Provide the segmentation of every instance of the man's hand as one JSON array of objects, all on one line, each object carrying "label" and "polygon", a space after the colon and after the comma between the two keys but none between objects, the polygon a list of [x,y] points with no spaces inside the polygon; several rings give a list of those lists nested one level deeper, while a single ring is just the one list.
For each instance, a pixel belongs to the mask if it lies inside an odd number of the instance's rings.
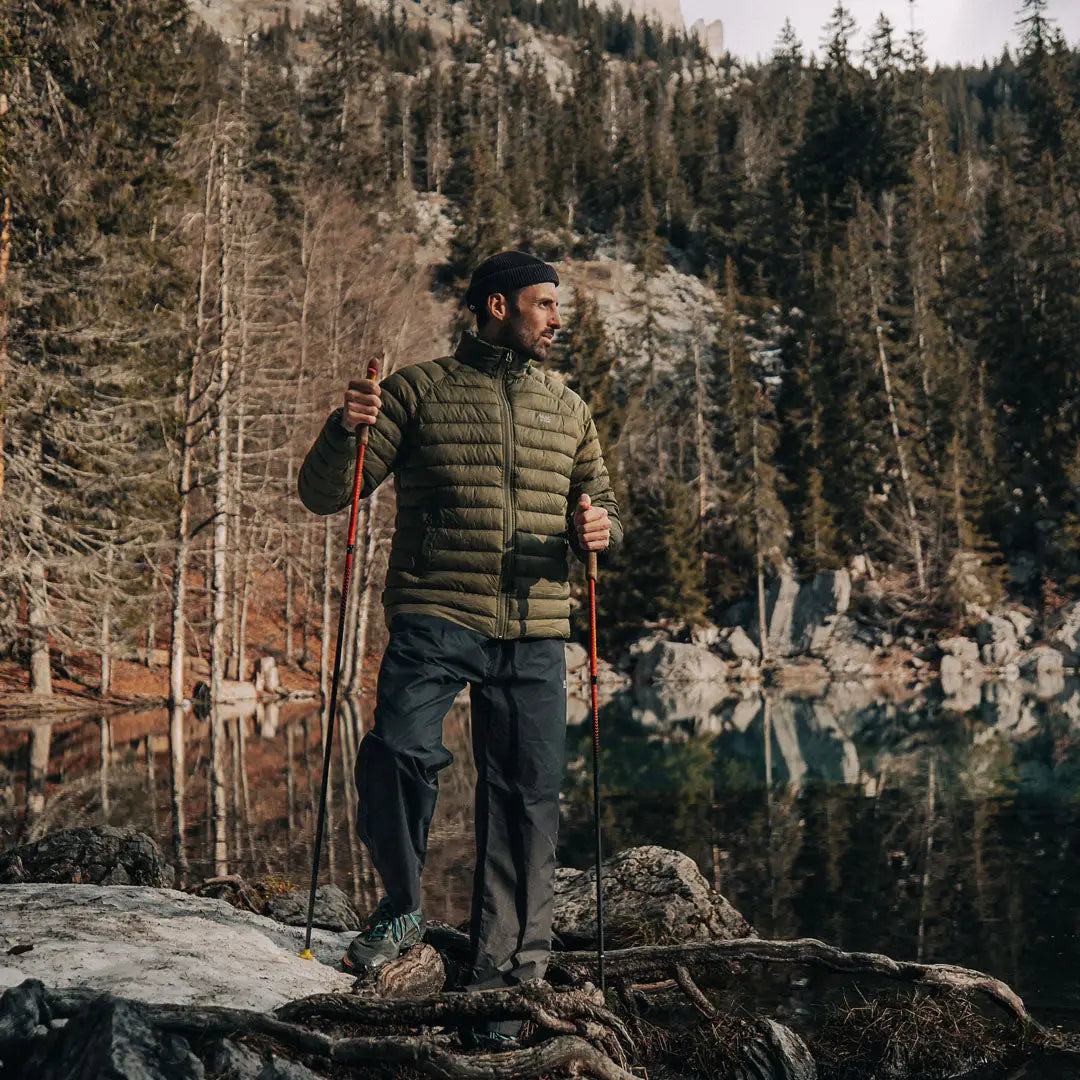
[{"label": "man's hand", "polygon": [[369,377],[351,380],[344,396],[344,407],[341,419],[342,426],[350,433],[355,431],[358,426],[375,424],[381,404],[381,388],[376,380],[379,367],[379,359],[371,359],[368,366]]},{"label": "man's hand", "polygon": [[599,552],[604,550],[608,547],[610,536],[610,523],[607,510],[602,507],[592,507],[591,500],[587,494],[581,494],[573,518],[573,522],[579,545],[583,550]]}]

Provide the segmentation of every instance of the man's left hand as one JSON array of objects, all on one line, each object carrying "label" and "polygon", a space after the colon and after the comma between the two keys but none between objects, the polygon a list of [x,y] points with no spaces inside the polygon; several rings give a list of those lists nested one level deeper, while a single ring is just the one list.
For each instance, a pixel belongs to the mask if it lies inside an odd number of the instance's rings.
[{"label": "man's left hand", "polygon": [[590,496],[582,493],[573,517],[573,523],[579,546],[586,551],[600,552],[608,547],[610,536],[610,523],[607,510],[602,507],[592,507]]}]

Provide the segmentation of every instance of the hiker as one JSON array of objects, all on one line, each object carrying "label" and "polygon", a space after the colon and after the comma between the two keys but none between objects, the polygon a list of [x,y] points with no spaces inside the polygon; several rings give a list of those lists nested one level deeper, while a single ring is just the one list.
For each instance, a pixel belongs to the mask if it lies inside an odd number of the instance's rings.
[{"label": "hiker", "polygon": [[[359,803],[356,827],[385,886],[385,895],[342,959],[347,969],[367,976],[420,940],[424,930],[420,884],[441,770],[453,760],[441,739],[443,719],[460,690],[469,685],[476,770],[476,854],[471,915],[470,989],[497,988],[544,976],[550,947],[560,787],[564,771],[566,697],[564,640],[569,637],[568,552],[603,551],[622,539],[618,511],[589,408],[575,393],[535,366],[548,358],[559,323],[556,269],[523,251],[504,251],[484,261],[473,273],[464,301],[476,317],[476,330],[464,332],[453,355],[405,367],[383,380],[354,379],[305,459],[298,481],[300,498],[311,511],[327,515],[350,504],[359,426],[372,425],[362,473],[365,497],[393,472],[397,496],[397,515],[383,599],[390,636],[379,673],[373,728],[361,742],[354,767]],[[474,1035],[475,1045],[501,1046],[517,1038],[519,1020],[488,1024]]]}]

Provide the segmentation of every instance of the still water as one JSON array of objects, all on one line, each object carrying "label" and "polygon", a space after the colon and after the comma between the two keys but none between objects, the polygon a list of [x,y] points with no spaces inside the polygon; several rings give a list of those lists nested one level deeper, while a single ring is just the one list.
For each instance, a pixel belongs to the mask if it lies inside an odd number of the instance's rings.
[{"label": "still water", "polygon": [[[602,777],[605,850],[654,843],[683,850],[765,937],[816,936],[847,949],[881,951],[901,959],[952,962],[985,970],[1011,983],[1041,1020],[1075,1029],[1080,1011],[1078,823],[1080,812],[1080,686],[1070,684],[1042,697],[1023,685],[991,685],[964,702],[925,698],[896,703],[854,687],[814,699],[762,695],[722,697],[714,687],[677,693],[619,692],[602,709]],[[224,788],[224,815],[219,815],[215,865],[214,824],[208,811],[209,720],[184,715],[183,845],[190,883],[225,871],[253,879],[273,875],[304,885],[308,881],[321,767],[321,724],[317,708],[289,705],[219,718],[224,734],[218,778]],[[0,725],[0,849],[73,824],[132,824],[152,834],[175,862],[168,716],[163,711]],[[472,860],[472,767],[467,704],[461,702],[447,716],[444,739],[456,762],[444,775],[425,880],[425,910],[434,918],[458,923],[467,916]],[[364,910],[378,898],[376,877],[349,824],[356,806],[350,762],[369,719],[366,702],[348,702],[336,728],[329,821],[321,881],[334,881]],[[575,702],[571,717],[560,853],[563,865],[587,866],[591,859],[591,737],[584,703]]]}]

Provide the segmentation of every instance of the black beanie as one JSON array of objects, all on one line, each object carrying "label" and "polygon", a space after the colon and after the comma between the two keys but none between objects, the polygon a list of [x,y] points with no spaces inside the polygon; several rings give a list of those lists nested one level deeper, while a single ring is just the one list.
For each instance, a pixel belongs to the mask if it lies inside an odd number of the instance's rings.
[{"label": "black beanie", "polygon": [[516,290],[540,283],[549,282],[557,286],[560,282],[555,268],[536,257],[521,251],[507,250],[492,256],[479,265],[473,272],[464,300],[469,310],[475,313],[479,311],[487,297],[495,293],[506,295]]}]

